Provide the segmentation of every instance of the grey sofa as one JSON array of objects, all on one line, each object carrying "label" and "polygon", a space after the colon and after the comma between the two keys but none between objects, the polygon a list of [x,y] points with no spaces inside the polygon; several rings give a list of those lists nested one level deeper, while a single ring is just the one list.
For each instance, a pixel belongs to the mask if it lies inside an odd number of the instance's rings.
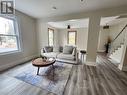
[{"label": "grey sofa", "polygon": [[52,57],[56,58],[57,61],[61,61],[71,63],[77,63],[78,61],[78,55],[77,48],[74,46],[69,46],[67,45],[63,47],[59,47],[45,46],[41,51],[41,55],[44,56],[48,57]]}]

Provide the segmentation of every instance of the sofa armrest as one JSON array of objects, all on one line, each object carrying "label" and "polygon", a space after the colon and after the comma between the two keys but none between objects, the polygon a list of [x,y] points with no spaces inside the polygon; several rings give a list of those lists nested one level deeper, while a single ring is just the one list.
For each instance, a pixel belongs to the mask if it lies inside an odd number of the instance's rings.
[{"label": "sofa armrest", "polygon": [[77,49],[76,47],[72,54],[74,56],[74,60],[78,62],[78,58],[79,54]]},{"label": "sofa armrest", "polygon": [[79,56],[79,54],[77,50],[76,51],[75,59],[77,63],[78,62]]},{"label": "sofa armrest", "polygon": [[41,54],[42,56],[44,52],[45,54],[44,48],[42,48],[41,50]]}]

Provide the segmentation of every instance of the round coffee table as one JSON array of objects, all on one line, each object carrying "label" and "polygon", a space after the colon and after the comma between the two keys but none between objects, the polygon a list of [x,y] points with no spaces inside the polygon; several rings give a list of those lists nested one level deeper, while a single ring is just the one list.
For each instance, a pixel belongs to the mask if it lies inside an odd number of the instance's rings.
[{"label": "round coffee table", "polygon": [[54,70],[54,66],[53,65],[55,62],[56,61],[55,58],[44,59],[40,58],[35,58],[37,59],[32,60],[32,65],[38,67],[37,74],[38,76],[40,67],[46,67],[52,65],[52,66]]}]

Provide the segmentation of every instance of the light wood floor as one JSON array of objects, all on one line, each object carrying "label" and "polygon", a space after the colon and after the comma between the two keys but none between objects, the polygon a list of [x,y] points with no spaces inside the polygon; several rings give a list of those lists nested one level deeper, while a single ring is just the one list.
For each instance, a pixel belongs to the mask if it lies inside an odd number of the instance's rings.
[{"label": "light wood floor", "polygon": [[[65,88],[64,95],[127,95],[127,75],[123,72],[118,69],[117,70],[117,65],[115,65],[108,60],[107,59],[105,56],[101,55],[99,55],[97,61],[97,65],[96,67],[90,66],[86,66],[85,64],[81,65],[73,65],[68,81]],[[19,80],[8,76],[7,74],[6,76],[6,70],[4,74],[3,72],[0,76],[0,95],[55,95],[52,93],[47,91],[31,85]]]}]

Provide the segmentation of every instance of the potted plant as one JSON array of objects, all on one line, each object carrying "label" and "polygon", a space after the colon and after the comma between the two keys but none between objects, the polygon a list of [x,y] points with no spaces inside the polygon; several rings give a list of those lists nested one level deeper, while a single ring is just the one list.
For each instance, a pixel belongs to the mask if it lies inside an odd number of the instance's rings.
[{"label": "potted plant", "polygon": [[110,48],[111,42],[112,41],[110,37],[109,36],[105,45],[105,52],[108,53]]}]

